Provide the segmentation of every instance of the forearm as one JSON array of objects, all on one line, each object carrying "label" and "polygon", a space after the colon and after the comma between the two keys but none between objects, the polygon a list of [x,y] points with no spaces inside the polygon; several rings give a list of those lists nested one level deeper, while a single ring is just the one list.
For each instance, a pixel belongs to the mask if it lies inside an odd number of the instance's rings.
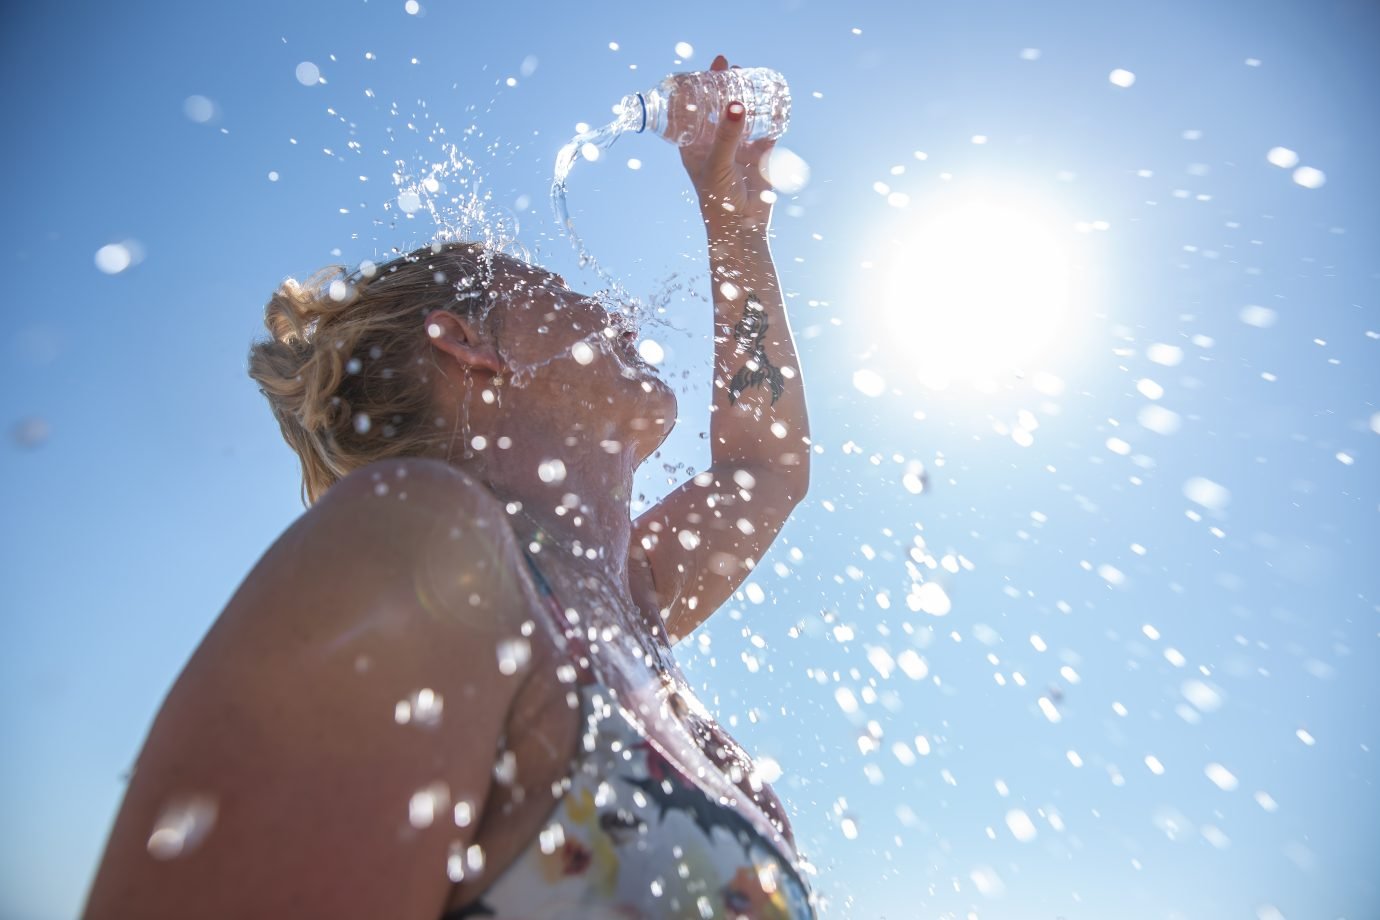
[{"label": "forearm", "polygon": [[709,244],[714,311],[714,339],[715,353],[710,425],[711,456],[714,466],[735,466],[772,473],[774,479],[792,484],[791,497],[799,501],[808,485],[810,440],[803,381],[777,275],[765,233],[711,234]]}]

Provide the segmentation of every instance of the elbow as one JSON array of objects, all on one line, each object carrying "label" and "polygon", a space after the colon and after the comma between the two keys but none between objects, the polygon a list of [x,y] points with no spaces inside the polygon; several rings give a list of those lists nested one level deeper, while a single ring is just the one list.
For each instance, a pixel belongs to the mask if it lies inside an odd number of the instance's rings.
[{"label": "elbow", "polygon": [[786,481],[786,493],[793,507],[804,500],[808,492],[810,484],[810,466],[807,453],[803,462],[791,467],[786,468],[790,470],[790,474]]}]

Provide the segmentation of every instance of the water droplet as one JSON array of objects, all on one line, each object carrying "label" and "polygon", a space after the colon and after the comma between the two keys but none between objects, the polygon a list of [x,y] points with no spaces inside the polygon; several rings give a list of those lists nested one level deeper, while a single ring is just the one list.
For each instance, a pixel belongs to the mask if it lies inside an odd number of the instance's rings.
[{"label": "water droplet", "polygon": [[1208,779],[1224,791],[1234,791],[1238,785],[1238,778],[1225,767],[1219,763],[1214,762],[1206,765],[1204,772]]},{"label": "water droplet", "polygon": [[674,49],[676,57],[683,59],[688,59],[692,57],[694,53],[694,48],[690,43],[682,41],[675,44]]},{"label": "water droplet", "polygon": [[1054,723],[1058,723],[1062,720],[1062,716],[1051,700],[1046,697],[1040,697],[1037,702],[1039,707],[1049,722]]},{"label": "water droplet", "polygon": [[782,777],[783,771],[780,765],[773,757],[764,756],[754,759],[753,774],[761,783],[774,784]]},{"label": "water droplet", "polygon": [[1005,816],[1006,823],[1013,836],[1020,842],[1029,842],[1037,837],[1037,829],[1026,812],[1020,809],[1011,809]]},{"label": "water droplet", "polygon": [[516,673],[530,661],[531,649],[529,640],[522,638],[501,640],[497,645],[498,665],[501,673],[510,676]]},{"label": "water droplet", "polygon": [[539,846],[543,854],[550,855],[565,844],[564,826],[558,823],[553,823],[539,833]]},{"label": "water droplet", "polygon": [[1138,423],[1146,429],[1165,436],[1171,435],[1178,431],[1181,425],[1181,418],[1178,413],[1161,405],[1153,404],[1142,407],[1137,416]]},{"label": "water droplet", "polygon": [[808,163],[795,152],[784,146],[778,145],[771,150],[763,167],[766,179],[777,192],[788,194],[794,194],[802,190],[809,183],[811,171]]},{"label": "water droplet", "polygon": [[1145,350],[1147,359],[1157,364],[1170,367],[1178,365],[1182,361],[1183,351],[1181,347],[1160,343],[1154,343]]},{"label": "water droplet", "polygon": [[1128,88],[1134,84],[1136,79],[1135,74],[1125,69],[1117,68],[1110,72],[1108,79],[1114,85],[1121,88]]},{"label": "water droplet", "polygon": [[1326,181],[1325,172],[1310,166],[1301,166],[1293,174],[1293,181],[1304,188],[1313,189],[1320,188]]},{"label": "water droplet", "polygon": [[1005,892],[1005,884],[993,868],[989,866],[979,866],[971,871],[970,878],[979,893],[986,897],[993,898],[1000,898]]},{"label": "water droplet", "polygon": [[945,616],[951,611],[951,601],[942,586],[935,582],[926,582],[921,584],[914,585],[910,594],[907,598],[907,605],[912,610],[925,612],[934,616]]},{"label": "water droplet", "polygon": [[1202,712],[1214,712],[1221,707],[1223,700],[1221,689],[1197,679],[1191,679],[1183,682],[1180,689],[1183,696],[1194,706]]},{"label": "water droplet", "polygon": [[858,712],[858,702],[851,690],[845,687],[840,687],[835,690],[835,694],[836,703],[843,712],[849,714]]},{"label": "water droplet", "polygon": [[199,95],[193,95],[186,98],[184,102],[184,113],[188,119],[196,123],[203,124],[211,121],[215,114],[215,105],[209,98]]},{"label": "water droplet", "polygon": [[1267,161],[1274,166],[1287,169],[1292,168],[1298,163],[1299,159],[1297,152],[1285,147],[1277,146],[1270,149],[1266,155]]},{"label": "water droplet", "polygon": [[128,247],[123,243],[116,243],[103,246],[95,253],[95,264],[101,272],[112,275],[121,273],[134,264],[133,255]]},{"label": "water droplet", "polygon": [[295,75],[298,82],[305,86],[316,86],[320,81],[320,70],[314,63],[307,61],[303,61],[296,66]]},{"label": "water droplet", "polygon": [[925,678],[929,672],[927,661],[913,649],[905,649],[897,657],[897,664],[906,675],[913,680],[920,680]]},{"label": "water droplet", "polygon": [[1183,484],[1183,494],[1191,501],[1210,510],[1221,511],[1230,501],[1231,494],[1227,488],[1211,480],[1201,477],[1192,477]]},{"label": "water droplet", "polygon": [[483,846],[476,844],[470,846],[466,851],[466,865],[468,870],[472,873],[482,873],[485,863],[485,856]]},{"label": "water droplet", "polygon": [[22,420],[15,424],[11,431],[12,440],[17,447],[28,449],[36,448],[45,442],[50,436],[50,428],[46,420],[38,417],[30,417]]},{"label": "water droplet", "polygon": [[428,827],[434,822],[437,813],[447,808],[449,804],[449,790],[447,784],[438,781],[414,793],[409,802],[409,820],[413,827],[420,829]]},{"label": "water droplet", "polygon": [[571,351],[573,357],[576,362],[582,366],[590,364],[594,359],[595,352],[589,344],[583,340],[577,342],[572,346]]},{"label": "water droplet", "polygon": [[852,379],[854,387],[866,396],[877,397],[884,393],[886,385],[884,379],[874,371],[867,369],[859,369],[854,372]]},{"label": "water droplet", "polygon": [[538,474],[541,481],[545,483],[562,483],[566,477],[566,467],[561,459],[549,459],[541,462],[538,467]]},{"label": "water droplet", "polygon": [[170,801],[159,814],[147,843],[148,852],[157,860],[169,860],[191,853],[208,834],[215,824],[218,809],[215,799],[208,796],[195,794],[176,797]]},{"label": "water droplet", "polygon": [[450,846],[447,861],[447,874],[450,880],[457,883],[463,881],[465,874],[463,855],[463,844],[454,841]]},{"label": "water droplet", "polygon": [[649,364],[654,365],[658,365],[664,361],[665,357],[665,353],[663,347],[655,340],[649,338],[641,340],[637,347],[638,352],[642,359]]},{"label": "water droplet", "polygon": [[1242,322],[1258,328],[1269,328],[1275,324],[1277,317],[1276,311],[1270,308],[1259,305],[1247,305],[1241,309],[1239,316]]}]

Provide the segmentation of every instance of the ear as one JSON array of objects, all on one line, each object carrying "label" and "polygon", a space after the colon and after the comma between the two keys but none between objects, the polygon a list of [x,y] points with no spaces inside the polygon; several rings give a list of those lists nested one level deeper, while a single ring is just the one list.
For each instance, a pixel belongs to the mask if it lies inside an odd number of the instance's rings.
[{"label": "ear", "polygon": [[429,343],[443,354],[436,357],[446,356],[466,367],[488,371],[492,374],[500,374],[505,368],[503,359],[482,334],[477,323],[455,313],[440,308],[430,312],[425,318],[425,328]]}]

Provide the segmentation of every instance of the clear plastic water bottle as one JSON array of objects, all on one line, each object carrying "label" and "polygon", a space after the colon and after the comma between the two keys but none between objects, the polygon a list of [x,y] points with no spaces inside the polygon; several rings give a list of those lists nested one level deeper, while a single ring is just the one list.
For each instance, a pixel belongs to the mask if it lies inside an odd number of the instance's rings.
[{"label": "clear plastic water bottle", "polygon": [[701,139],[712,139],[719,119],[730,101],[740,101],[745,107],[745,141],[782,137],[789,125],[791,98],[785,78],[773,69],[757,67],[671,74],[649,91],[624,96],[616,120],[600,128],[586,130],[562,147],[557,156],[550,198],[559,227],[568,235],[579,254],[580,266],[591,267],[621,294],[621,287],[594,259],[575,230],[566,202],[566,187],[569,174],[582,153],[586,159],[595,160],[623,134],[652,132],[679,146],[687,146]]},{"label": "clear plastic water bottle", "polygon": [[728,104],[736,99],[745,105],[745,140],[752,141],[783,136],[789,125],[791,98],[786,79],[775,70],[761,67],[670,74],[651,90],[623,97],[621,123],[639,133],[650,130],[679,146],[687,146],[699,140],[712,138],[719,118]]}]

